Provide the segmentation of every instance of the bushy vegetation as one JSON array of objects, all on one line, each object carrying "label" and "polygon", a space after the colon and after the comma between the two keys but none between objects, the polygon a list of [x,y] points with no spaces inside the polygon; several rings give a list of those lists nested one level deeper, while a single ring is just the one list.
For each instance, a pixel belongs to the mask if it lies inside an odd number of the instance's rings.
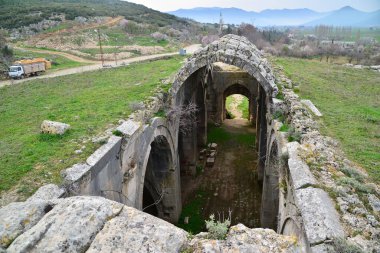
[{"label": "bushy vegetation", "polygon": [[345,253],[364,253],[364,251],[357,246],[348,242],[344,239],[342,238],[338,238],[333,240],[332,245],[334,249],[334,252]]},{"label": "bushy vegetation", "polygon": [[[91,138],[103,133],[110,123],[116,123],[121,118],[126,118],[132,111],[131,104],[135,101],[144,101],[146,97],[151,96],[154,89],[164,85],[159,81],[178,71],[182,60],[181,56],[170,59],[132,65],[115,69],[106,69],[98,71],[40,80],[34,80],[6,87],[0,89],[0,191],[7,190],[21,181],[18,191],[25,196],[29,195],[42,184],[51,182],[60,183],[60,170],[68,167],[75,163],[84,161],[100,144],[91,142]],[[40,134],[40,123],[46,119],[63,122],[70,124],[72,128],[68,133],[60,137],[47,137]],[[74,151],[82,148],[83,153],[77,155]]]},{"label": "bushy vegetation", "polygon": [[71,20],[79,16],[85,17],[106,16],[123,16],[127,19],[139,23],[144,23],[153,24],[161,27],[178,23],[186,24],[186,21],[177,17],[150,9],[142,5],[116,0],[0,0],[0,26],[8,29],[21,27],[40,22],[44,19],[50,18],[52,14],[65,14],[66,19]]},{"label": "bushy vegetation", "polygon": [[[361,37],[361,30],[358,28],[344,27],[316,26],[314,30],[310,30],[307,28],[289,28],[285,29],[277,28],[266,28],[260,29],[250,24],[243,24],[237,27],[232,27],[229,32],[245,37],[253,43],[260,49],[277,56],[289,56],[303,58],[317,58],[321,61],[323,60],[329,62],[344,59],[343,63],[374,65],[380,64],[380,59],[379,55],[380,49],[380,29],[370,30],[366,28],[362,28],[366,37]],[[225,34],[228,29],[224,29]]]},{"label": "bushy vegetation", "polygon": [[210,219],[205,221],[207,230],[208,230],[210,238],[213,239],[221,240],[225,239],[226,235],[227,235],[228,229],[231,224],[231,218],[226,219],[223,221],[217,220],[216,221],[214,213],[209,217]]},{"label": "bushy vegetation", "polygon": [[379,182],[380,178],[380,172],[379,168],[380,162],[379,144],[380,132],[379,124],[380,122],[379,98],[380,90],[380,74],[371,70],[359,69],[353,69],[342,66],[330,64],[313,60],[307,60],[292,58],[276,58],[274,62],[284,67],[285,74],[292,79],[293,82],[299,84],[299,94],[301,98],[310,99],[324,115],[321,121],[321,130],[323,134],[330,136],[340,141],[341,147],[348,157],[365,168],[373,179]]},{"label": "bushy vegetation", "polygon": [[6,73],[8,70],[9,65],[12,63],[13,59],[13,55],[14,53],[12,49],[8,46],[6,38],[7,37],[7,33],[4,29],[0,29],[0,79],[6,76]]}]

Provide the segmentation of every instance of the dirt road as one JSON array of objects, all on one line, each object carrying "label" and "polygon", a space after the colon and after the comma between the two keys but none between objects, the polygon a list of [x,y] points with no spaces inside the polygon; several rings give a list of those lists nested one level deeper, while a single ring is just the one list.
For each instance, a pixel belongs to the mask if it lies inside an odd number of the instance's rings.
[{"label": "dirt road", "polygon": [[24,48],[14,47],[14,49],[20,50],[24,50],[37,53],[49,54],[62,56],[73,61],[84,63],[99,63],[99,61],[95,61],[82,58],[78,56],[71,54],[65,52],[48,50],[42,49]]},{"label": "dirt road", "polygon": [[[28,78],[19,80],[9,80],[0,82],[0,88],[6,86],[24,82],[27,81],[37,79],[43,79],[55,77],[68,75],[78,73],[82,73],[84,72],[98,70],[103,68],[102,64],[96,61],[96,64],[67,69],[49,73],[45,75],[33,77]],[[119,61],[117,66],[114,61],[110,62],[105,62],[106,67],[118,67],[133,63],[145,61],[150,60],[156,60],[164,58],[170,56],[178,55],[179,52],[169,53],[150,55],[137,57]],[[194,53],[200,47],[199,43],[185,48],[188,54]],[[50,51],[59,54],[66,57],[63,52],[58,52]],[[45,50],[40,50],[45,52]]]}]

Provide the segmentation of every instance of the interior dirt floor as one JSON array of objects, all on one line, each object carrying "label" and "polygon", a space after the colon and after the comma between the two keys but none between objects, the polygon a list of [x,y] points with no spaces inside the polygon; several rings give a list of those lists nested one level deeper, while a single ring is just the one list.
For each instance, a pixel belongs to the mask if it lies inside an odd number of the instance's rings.
[{"label": "interior dirt floor", "polygon": [[[184,206],[193,200],[199,191],[204,192],[204,198],[201,209],[201,213],[203,220],[208,220],[211,214],[215,214],[216,219],[228,217],[229,211],[231,211],[232,225],[242,223],[249,227],[260,227],[260,208],[262,191],[257,179],[257,155],[255,147],[254,139],[246,136],[255,136],[255,128],[250,125],[249,120],[238,118],[236,119],[226,119],[221,127],[223,131],[223,140],[218,143],[217,153],[214,166],[210,167],[204,167],[203,172],[198,172],[196,176],[188,176],[182,177],[182,197]],[[189,224],[191,221],[191,217],[189,217]]]}]

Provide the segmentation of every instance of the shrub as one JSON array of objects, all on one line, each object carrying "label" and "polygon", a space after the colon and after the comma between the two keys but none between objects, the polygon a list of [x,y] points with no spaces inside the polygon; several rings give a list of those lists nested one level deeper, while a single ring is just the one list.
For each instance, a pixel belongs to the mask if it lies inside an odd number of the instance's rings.
[{"label": "shrub", "polygon": [[363,182],[364,180],[364,176],[360,172],[355,169],[348,167],[342,167],[344,168],[340,168],[340,171],[344,173],[346,175],[357,180],[359,182]]},{"label": "shrub", "polygon": [[206,220],[205,223],[206,223],[206,227],[210,235],[210,239],[217,239],[221,240],[225,238],[227,234],[229,226],[231,225],[231,219],[230,217],[222,222],[221,221],[217,221],[216,222],[215,217],[214,214],[210,215],[210,220]]},{"label": "shrub", "polygon": [[273,117],[274,119],[278,119],[279,121],[284,122],[285,120],[285,118],[282,111],[276,111],[275,113],[274,111]]},{"label": "shrub", "polygon": [[338,239],[333,240],[333,245],[332,243],[335,252],[344,253],[364,253],[364,251],[357,246],[349,243],[345,239],[341,238],[336,238]]},{"label": "shrub", "polygon": [[293,128],[289,128],[289,132],[288,141],[291,142],[295,141],[300,142],[301,138],[302,137],[300,132],[297,131]]},{"label": "shrub", "polygon": [[286,123],[285,123],[280,127],[279,131],[284,132],[288,132],[290,128],[290,126]]},{"label": "shrub", "polygon": [[357,179],[347,177],[343,177],[338,180],[338,184],[343,185],[351,186],[353,188],[357,191],[359,192],[366,193],[371,193],[373,192],[373,188],[356,180]]},{"label": "shrub", "polygon": [[113,132],[112,130],[112,134],[116,136],[123,137],[123,133],[122,132],[118,130],[114,130]]}]

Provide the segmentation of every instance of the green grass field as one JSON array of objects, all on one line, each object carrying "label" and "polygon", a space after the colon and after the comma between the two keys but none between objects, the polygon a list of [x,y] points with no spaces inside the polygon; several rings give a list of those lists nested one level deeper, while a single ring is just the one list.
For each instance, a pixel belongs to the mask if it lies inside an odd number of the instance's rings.
[{"label": "green grass field", "polygon": [[299,85],[299,93],[300,97],[310,99],[324,115],[320,121],[322,133],[337,139],[340,143],[343,150],[349,158],[363,167],[367,170],[369,174],[376,182],[380,182],[380,73],[369,70],[354,69],[322,62],[292,58],[274,58],[275,64],[283,66],[286,75]]},{"label": "green grass field", "polygon": [[[99,134],[109,127],[109,123],[116,123],[119,119],[127,117],[131,112],[130,103],[136,101],[143,101],[148,96],[152,95],[153,90],[158,86],[162,86],[160,80],[169,76],[179,70],[183,58],[179,57],[147,63],[134,64],[126,67],[98,71],[40,80],[34,80],[6,87],[0,89],[0,191],[8,190],[19,183],[18,193],[26,197],[42,184],[51,182],[60,183],[60,171],[78,162],[82,162],[100,145],[91,143],[90,138]],[[62,137],[43,135],[39,133],[40,124],[46,119],[63,122],[70,124],[72,129]],[[75,154],[75,150],[79,149],[84,145],[83,154]]]},{"label": "green grass field", "polygon": [[130,45],[149,46],[160,46],[164,47],[168,45],[170,41],[164,40],[158,41],[152,38],[149,34],[145,35],[143,35],[127,36],[126,32],[124,31],[120,28],[106,28],[105,26],[105,28],[101,30],[101,33],[106,35],[108,39],[101,42],[105,45],[112,46],[126,46]]},{"label": "green grass field", "polygon": [[[237,108],[242,114],[242,118],[247,119],[249,119],[249,101],[247,97],[243,96],[243,97],[242,101],[238,103]],[[235,98],[232,96],[228,96],[226,99],[226,107],[227,111],[231,113],[232,109],[232,103],[235,103]],[[235,115],[231,115],[235,117],[237,116]]]},{"label": "green grass field", "polygon": [[90,65],[87,63],[82,63],[74,61],[71,60],[59,55],[50,54],[38,53],[33,52],[26,50],[14,50],[14,56],[16,60],[20,59],[29,58],[45,58],[51,61],[52,61],[52,68],[49,70],[59,70],[76,67],[87,65]]}]

